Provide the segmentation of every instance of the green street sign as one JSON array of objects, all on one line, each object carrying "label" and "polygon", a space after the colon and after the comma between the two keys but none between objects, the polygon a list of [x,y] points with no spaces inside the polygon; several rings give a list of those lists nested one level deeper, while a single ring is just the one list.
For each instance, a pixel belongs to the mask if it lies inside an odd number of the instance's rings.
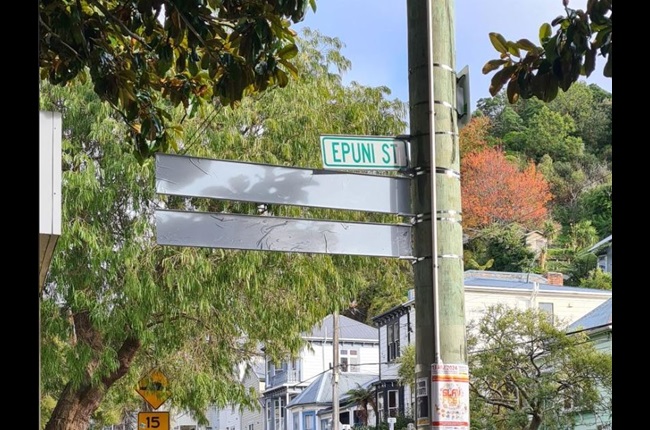
[{"label": "green street sign", "polygon": [[359,136],[331,135],[321,135],[320,140],[322,155],[323,167],[327,169],[368,170],[399,170],[408,167],[407,141],[393,137]]}]

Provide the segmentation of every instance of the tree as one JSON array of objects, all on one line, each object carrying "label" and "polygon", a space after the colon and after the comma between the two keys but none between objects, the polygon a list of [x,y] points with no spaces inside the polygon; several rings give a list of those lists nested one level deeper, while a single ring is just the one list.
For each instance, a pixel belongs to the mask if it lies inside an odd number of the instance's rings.
[{"label": "tree", "polygon": [[470,380],[471,427],[477,429],[520,430],[534,430],[542,428],[572,428],[574,417],[565,410],[566,404],[577,410],[609,410],[612,382],[612,358],[610,354],[598,351],[584,332],[567,333],[559,324],[553,324],[545,312],[533,309],[520,310],[499,304],[488,308],[482,317],[468,326],[468,340]]},{"label": "tree", "polygon": [[357,387],[348,391],[347,393],[350,401],[358,406],[358,408],[355,412],[360,419],[363,426],[368,427],[368,421],[369,409],[372,409],[376,413],[375,393],[373,389],[363,387],[357,383]]},{"label": "tree", "polygon": [[554,161],[565,161],[578,159],[584,152],[584,144],[581,138],[576,136],[575,124],[572,117],[555,112],[546,106],[542,106],[539,112],[534,115],[525,127],[519,131],[508,132],[503,138],[504,146],[508,151],[515,151],[538,163],[544,155],[549,155]]},{"label": "tree", "polygon": [[612,291],[612,278],[611,273],[605,272],[598,267],[588,272],[588,276],[580,280],[580,286],[586,288],[607,290]]},{"label": "tree", "polygon": [[486,116],[475,116],[460,130],[459,145],[459,150],[462,158],[466,154],[471,152],[480,151],[490,146],[488,142],[491,138],[490,133],[492,126],[492,121],[490,117]]},{"label": "tree", "polygon": [[159,150],[177,149],[183,120],[173,121],[165,109],[156,102],[161,99],[169,100],[174,106],[182,105],[190,118],[199,106],[209,102],[219,106],[235,105],[245,95],[276,86],[285,87],[289,76],[298,74],[290,59],[296,55],[295,34],[289,25],[303,20],[308,6],[316,9],[315,0],[268,1],[254,0],[244,2],[232,0],[208,1],[141,0],[128,2],[115,0],[45,0],[39,2],[39,63],[41,78],[53,84],[64,85],[76,79],[86,79],[88,69],[95,93],[116,109],[128,127],[128,131],[122,130],[123,136],[132,140],[136,154],[146,157]]},{"label": "tree", "polygon": [[504,225],[496,223],[482,229],[470,236],[464,248],[463,258],[464,266],[470,269],[484,270],[489,269],[497,271],[514,272],[531,272],[535,270],[536,255],[525,243],[525,229],[515,223]]},{"label": "tree", "polygon": [[547,204],[552,198],[548,184],[533,163],[529,163],[523,170],[519,170],[517,165],[507,159],[505,153],[500,148],[489,148],[482,151],[466,154],[461,160],[461,180],[463,215],[463,223],[466,230],[479,229],[495,223],[517,223],[531,229],[540,228],[547,217]]},{"label": "tree", "polygon": [[[500,55],[498,59],[489,60],[481,71],[484,75],[498,70],[492,77],[489,90],[493,97],[507,84],[506,91],[509,102],[514,104],[520,97],[525,99],[536,97],[545,102],[550,102],[556,97],[560,88],[565,92],[582,76],[589,77],[595,68],[596,58],[599,54],[607,60],[602,72],[605,77],[612,77],[612,0],[588,0],[586,10],[568,8],[569,0],[563,0],[566,16],[559,16],[550,23],[545,23],[539,28],[540,47],[525,38],[513,41],[506,40],[501,34],[494,32],[489,34],[491,43]],[[554,35],[553,27],[558,27]]]},{"label": "tree", "polygon": [[[303,347],[301,336],[335,307],[344,308],[379,273],[394,281],[394,289],[408,290],[410,271],[407,262],[359,257],[253,252],[157,246],[151,213],[157,208],[257,214],[255,204],[154,196],[154,159],[139,161],[125,153],[131,146],[119,138],[126,127],[121,118],[96,96],[90,80],[64,86],[41,83],[41,109],[63,112],[63,227],[41,300],[42,405],[55,405],[44,413],[46,430],[86,430],[92,422],[97,425],[111,424],[122,412],[143,406],[135,390],[136,382],[152,368],[159,368],[169,379],[173,408],[187,411],[204,424],[206,406],[236,403],[249,407],[257,401],[239,382],[237,366],[259,357],[261,343],[270,359],[283,360]],[[399,134],[403,129],[404,105],[385,99],[385,88],[342,87],[340,75],[331,71],[348,63],[338,52],[339,41],[312,35],[294,60],[300,63],[301,78],[281,90],[244,97],[238,109],[221,109],[207,104],[185,120],[185,136],[178,150],[188,155],[314,167],[320,160],[318,133],[344,129],[357,134]],[[342,213],[331,210],[282,206],[269,208],[273,215],[323,219],[335,214],[341,220],[389,220],[392,216]],[[183,107],[160,105],[175,121],[185,114]],[[329,52],[327,59],[310,55]]]},{"label": "tree", "polygon": [[398,372],[398,376],[402,384],[406,386],[415,387],[415,344],[410,344],[403,347],[396,361],[399,365]]}]

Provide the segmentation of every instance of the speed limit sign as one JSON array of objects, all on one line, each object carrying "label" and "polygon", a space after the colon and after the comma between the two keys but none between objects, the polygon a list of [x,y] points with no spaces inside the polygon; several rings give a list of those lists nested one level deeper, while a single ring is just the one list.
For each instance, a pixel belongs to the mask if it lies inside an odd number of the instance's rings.
[{"label": "speed limit sign", "polygon": [[138,412],[138,430],[169,430],[170,424],[169,412]]}]

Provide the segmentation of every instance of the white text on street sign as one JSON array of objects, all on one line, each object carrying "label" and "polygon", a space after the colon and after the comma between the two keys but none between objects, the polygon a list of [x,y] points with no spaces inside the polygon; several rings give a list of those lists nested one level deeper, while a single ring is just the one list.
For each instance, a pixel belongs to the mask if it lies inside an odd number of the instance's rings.
[{"label": "white text on street sign", "polygon": [[331,135],[321,135],[320,139],[323,167],[335,169],[370,170],[398,170],[408,167],[407,142],[393,137],[357,136]]}]

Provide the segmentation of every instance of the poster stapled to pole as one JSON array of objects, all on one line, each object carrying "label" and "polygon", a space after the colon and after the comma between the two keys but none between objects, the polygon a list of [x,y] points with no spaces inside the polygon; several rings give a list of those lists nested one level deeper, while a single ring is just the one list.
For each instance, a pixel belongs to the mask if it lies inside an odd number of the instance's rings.
[{"label": "poster stapled to pole", "polygon": [[432,430],[469,430],[469,369],[467,364],[432,364],[431,370],[432,404],[432,420],[431,422]]}]

